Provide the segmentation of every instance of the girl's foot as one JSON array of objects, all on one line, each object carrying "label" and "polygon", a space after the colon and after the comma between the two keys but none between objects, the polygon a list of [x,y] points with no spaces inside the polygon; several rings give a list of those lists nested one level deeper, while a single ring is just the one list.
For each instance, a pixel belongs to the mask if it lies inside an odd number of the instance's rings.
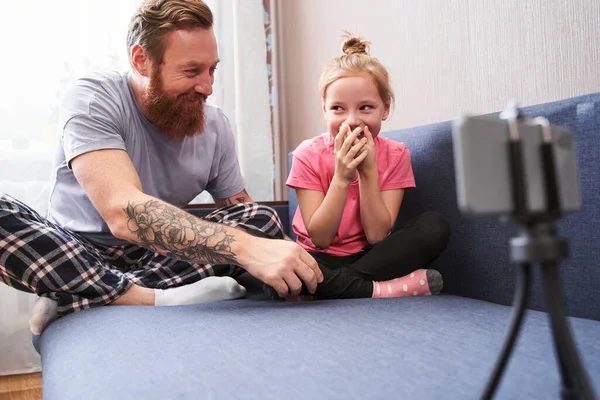
[{"label": "girl's foot", "polygon": [[408,296],[435,295],[439,293],[443,287],[443,282],[441,274],[437,270],[431,269],[419,269],[406,276],[387,281],[379,282],[373,282],[373,298],[403,297]]}]

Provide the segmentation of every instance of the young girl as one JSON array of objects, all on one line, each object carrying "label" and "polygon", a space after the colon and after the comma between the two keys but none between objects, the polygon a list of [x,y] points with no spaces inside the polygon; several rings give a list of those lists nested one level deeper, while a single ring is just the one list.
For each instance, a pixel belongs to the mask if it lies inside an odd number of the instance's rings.
[{"label": "young girl", "polygon": [[421,215],[400,229],[393,230],[405,190],[415,187],[409,152],[405,144],[379,137],[382,121],[387,120],[394,98],[385,67],[368,53],[368,43],[350,35],[342,45],[343,55],[333,60],[325,68],[319,81],[324,115],[328,125],[328,132],[303,142],[294,152],[292,169],[286,184],[296,191],[299,206],[293,220],[292,227],[298,237],[297,242],[314,257],[323,271],[324,281],[319,285],[315,296],[319,298],[372,298],[439,294],[443,284],[439,271],[426,268],[445,248],[449,238],[449,228],[441,215],[431,212]]}]

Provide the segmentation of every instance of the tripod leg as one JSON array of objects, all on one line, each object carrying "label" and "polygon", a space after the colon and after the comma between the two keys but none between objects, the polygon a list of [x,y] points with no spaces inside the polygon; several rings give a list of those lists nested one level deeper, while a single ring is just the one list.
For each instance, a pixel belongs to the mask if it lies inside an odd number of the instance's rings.
[{"label": "tripod leg", "polygon": [[492,398],[501,378],[516,341],[520,329],[522,325],[523,319],[526,309],[526,305],[529,297],[530,283],[530,270],[531,265],[528,263],[518,264],[517,284],[513,304],[513,310],[508,332],[504,342],[501,354],[497,361],[490,379],[481,398],[483,400],[488,400]]},{"label": "tripod leg", "polygon": [[542,272],[543,280],[555,347],[562,378],[562,399],[584,399],[589,400],[596,399],[588,382],[586,374],[580,362],[578,354],[574,344],[566,316],[564,305],[564,298],[560,282],[558,267],[557,262],[547,262],[542,264]]}]

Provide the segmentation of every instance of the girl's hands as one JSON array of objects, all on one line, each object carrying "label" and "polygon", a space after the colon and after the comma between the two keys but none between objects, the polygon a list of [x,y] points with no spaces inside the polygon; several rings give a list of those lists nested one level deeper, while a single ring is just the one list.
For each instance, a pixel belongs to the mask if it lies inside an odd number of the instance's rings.
[{"label": "girl's hands", "polygon": [[[342,124],[338,133],[335,138],[335,176],[343,182],[348,184],[354,180],[358,166],[363,162],[369,154],[368,149],[364,147],[369,145],[367,135],[359,139],[359,135],[364,131],[359,127],[350,132],[350,128],[346,123]],[[374,159],[374,146],[372,142],[372,151]],[[373,141],[369,132],[368,137]]]},{"label": "girl's hands", "polygon": [[368,126],[365,126],[363,130],[364,138],[366,141],[365,145],[362,148],[366,155],[363,162],[360,163],[357,167],[358,171],[361,175],[365,175],[372,172],[377,170],[376,154],[374,140]]}]

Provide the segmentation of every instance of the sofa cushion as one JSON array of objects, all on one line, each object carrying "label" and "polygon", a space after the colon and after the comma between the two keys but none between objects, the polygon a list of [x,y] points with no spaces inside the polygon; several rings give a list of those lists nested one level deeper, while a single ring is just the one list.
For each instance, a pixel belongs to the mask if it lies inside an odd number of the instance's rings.
[{"label": "sofa cushion", "polygon": [[[510,308],[481,301],[446,295],[442,296],[395,299],[332,300],[298,303],[246,300],[182,307],[103,307],[75,313],[52,323],[40,339],[45,400],[96,399],[252,399],[266,398],[287,399],[405,399],[428,398],[464,399],[479,397],[494,364],[504,336]],[[559,399],[559,379],[546,314],[529,311],[524,330],[498,392],[497,399]],[[600,322],[580,319],[571,319],[579,349],[596,392],[600,394]]]}]

